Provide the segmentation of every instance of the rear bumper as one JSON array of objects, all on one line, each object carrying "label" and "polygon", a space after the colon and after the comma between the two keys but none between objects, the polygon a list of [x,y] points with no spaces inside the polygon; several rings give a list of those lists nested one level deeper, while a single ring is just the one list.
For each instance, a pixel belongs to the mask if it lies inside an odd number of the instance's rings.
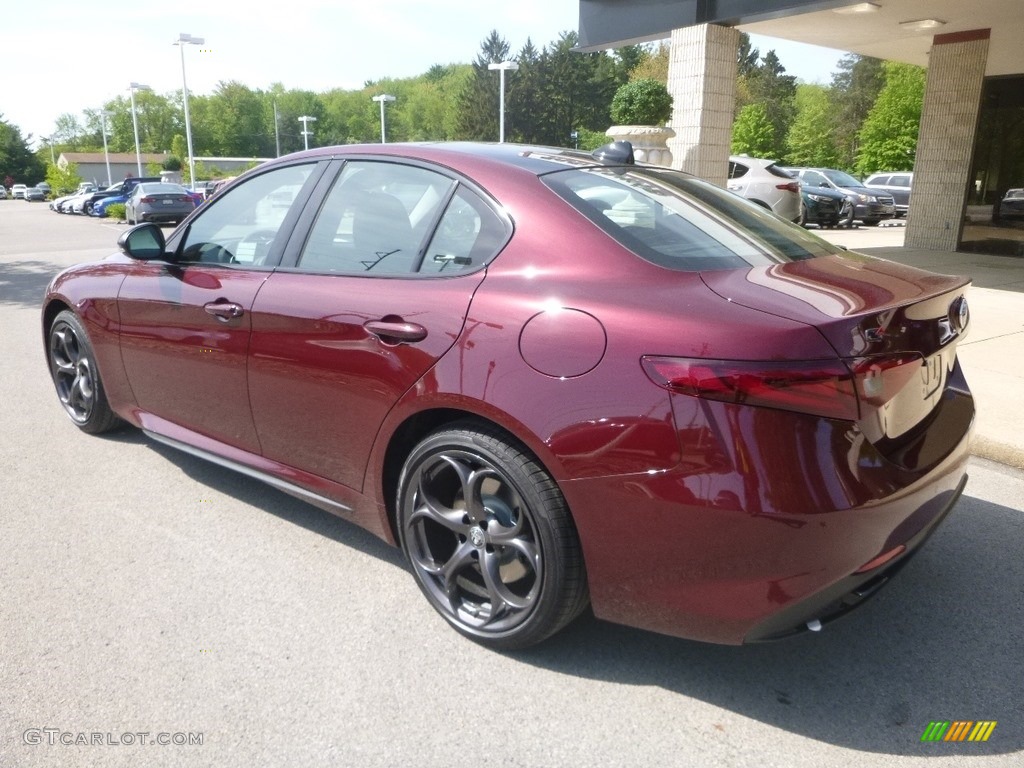
[{"label": "rear bumper", "polygon": [[[850,424],[766,409],[707,403],[679,396],[673,398],[679,426],[707,419],[706,426],[681,427],[682,465],[667,472],[572,481],[562,484],[583,543],[594,612],[598,617],[671,635],[712,642],[738,644],[782,637],[804,629],[808,620],[828,621],[849,611],[888,582],[948,514],[965,486],[970,429],[940,461],[919,472],[888,463]],[[881,564],[865,570],[865,566],[881,558]]]}]

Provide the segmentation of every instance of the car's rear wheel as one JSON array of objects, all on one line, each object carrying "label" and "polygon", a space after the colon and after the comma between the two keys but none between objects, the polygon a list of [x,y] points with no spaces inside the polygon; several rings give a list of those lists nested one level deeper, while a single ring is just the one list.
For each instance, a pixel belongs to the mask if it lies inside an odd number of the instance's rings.
[{"label": "car's rear wheel", "polygon": [[420,587],[430,603],[459,632],[484,645],[503,650],[523,648],[542,641],[572,621],[587,604],[587,583],[578,537],[564,498],[549,474],[517,444],[497,429],[468,422],[451,426],[427,437],[410,453],[399,479],[398,522],[401,543]]},{"label": "car's rear wheel", "polygon": [[51,373],[60,401],[68,415],[79,428],[88,433],[95,434],[107,431],[118,425],[120,421],[110,408],[100,377],[93,349],[83,326],[75,314],[68,309],[58,314],[50,328],[47,348]]}]

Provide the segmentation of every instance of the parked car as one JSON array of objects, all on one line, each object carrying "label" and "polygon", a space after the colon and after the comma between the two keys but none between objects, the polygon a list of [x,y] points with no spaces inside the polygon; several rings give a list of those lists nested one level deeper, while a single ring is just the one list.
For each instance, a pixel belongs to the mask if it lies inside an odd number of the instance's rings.
[{"label": "parked car", "polygon": [[161,177],[157,176],[153,177],[129,177],[120,182],[113,184],[102,190],[96,190],[81,206],[82,212],[91,214],[93,206],[100,200],[106,197],[113,196],[122,196],[126,198],[136,186],[141,183],[158,183],[162,181]]},{"label": "parked car", "polygon": [[12,199],[24,199],[24,195],[27,185],[23,184],[14,184],[11,189]]},{"label": "parked car", "polygon": [[865,179],[864,186],[871,189],[881,189],[893,196],[896,218],[907,216],[912,188],[913,172],[883,172],[872,174]]},{"label": "parked car", "polygon": [[23,194],[23,198],[27,201],[44,201],[46,197],[45,191],[36,186],[31,187],[26,187]]},{"label": "parked car", "polygon": [[61,213],[81,213],[85,202],[97,189],[96,185],[89,183],[84,183],[79,185],[78,189],[74,193],[56,199],[50,207],[54,210]]},{"label": "parked car", "polygon": [[732,156],[729,161],[728,180],[727,185],[728,189],[774,212],[778,215],[790,221],[799,221],[801,216],[801,205],[800,184],[794,177],[771,160],[739,156]]},{"label": "parked car", "polygon": [[854,201],[854,217],[870,227],[895,216],[895,206],[892,196],[882,191],[869,189],[851,175],[839,170],[822,168],[790,168],[791,172],[796,174],[805,187],[829,188],[847,195]]},{"label": "parked car", "polygon": [[1012,188],[1007,190],[999,205],[999,218],[1019,218],[1024,217],[1024,188]]},{"label": "parked car", "polygon": [[824,228],[833,228],[842,225],[848,226],[852,223],[853,213],[853,205],[848,196],[843,193],[824,187],[807,188],[801,187],[801,194],[803,207],[800,221],[801,225],[814,224]]},{"label": "parked car", "polygon": [[0,186],[0,199],[7,199],[8,195],[7,188],[1,185]]},{"label": "parked car", "polygon": [[94,203],[89,210],[89,215],[102,218],[107,216],[109,206],[113,204],[125,204],[129,195],[128,193],[123,193],[102,198]]},{"label": "parked car", "polygon": [[816,629],[878,591],[939,525],[963,490],[974,406],[956,354],[969,323],[965,278],[935,274],[845,251],[735,195],[678,171],[632,164],[632,148],[623,141],[589,155],[571,150],[503,144],[383,144],[318,148],[261,164],[210,200],[169,236],[148,222],[121,233],[119,255],[66,269],[50,283],[42,307],[42,335],[59,402],[81,431],[100,434],[126,421],[152,438],[262,480],[333,512],[400,546],[428,603],[461,634],[498,649],[525,647],[554,634],[591,604],[599,618],[706,641],[741,644]]},{"label": "parked car", "polygon": [[133,224],[147,221],[178,224],[188,216],[195,208],[195,203],[188,190],[178,184],[158,183],[143,183],[136,185],[126,200],[126,220]]}]

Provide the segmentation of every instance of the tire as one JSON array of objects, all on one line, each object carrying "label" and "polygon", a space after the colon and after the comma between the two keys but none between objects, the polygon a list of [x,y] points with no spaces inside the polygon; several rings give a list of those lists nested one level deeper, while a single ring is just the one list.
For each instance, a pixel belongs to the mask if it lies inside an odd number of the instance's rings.
[{"label": "tire", "polygon": [[47,353],[52,377],[60,401],[71,420],[83,431],[92,434],[98,434],[109,431],[120,424],[120,420],[112,411],[107,400],[92,347],[85,330],[77,316],[71,310],[64,310],[57,315],[48,333]]},{"label": "tire", "polygon": [[400,543],[420,587],[431,606],[459,632],[478,643],[497,650],[517,650],[541,642],[573,621],[588,604],[587,582],[578,537],[565,500],[552,478],[535,459],[497,428],[462,421],[428,436],[411,452],[400,474],[398,494],[398,523]]}]

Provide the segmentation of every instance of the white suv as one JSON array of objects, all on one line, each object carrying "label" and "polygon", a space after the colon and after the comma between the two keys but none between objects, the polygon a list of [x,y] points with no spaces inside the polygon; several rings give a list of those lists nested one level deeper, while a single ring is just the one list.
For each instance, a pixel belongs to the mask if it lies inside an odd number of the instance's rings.
[{"label": "white suv", "polygon": [[25,190],[27,189],[27,185],[23,184],[14,184],[11,189],[12,199],[25,199]]},{"label": "white suv", "polygon": [[794,222],[800,221],[801,213],[801,196],[799,180],[776,164],[775,161],[744,156],[731,156],[729,162],[728,189],[771,210],[781,217]]}]

